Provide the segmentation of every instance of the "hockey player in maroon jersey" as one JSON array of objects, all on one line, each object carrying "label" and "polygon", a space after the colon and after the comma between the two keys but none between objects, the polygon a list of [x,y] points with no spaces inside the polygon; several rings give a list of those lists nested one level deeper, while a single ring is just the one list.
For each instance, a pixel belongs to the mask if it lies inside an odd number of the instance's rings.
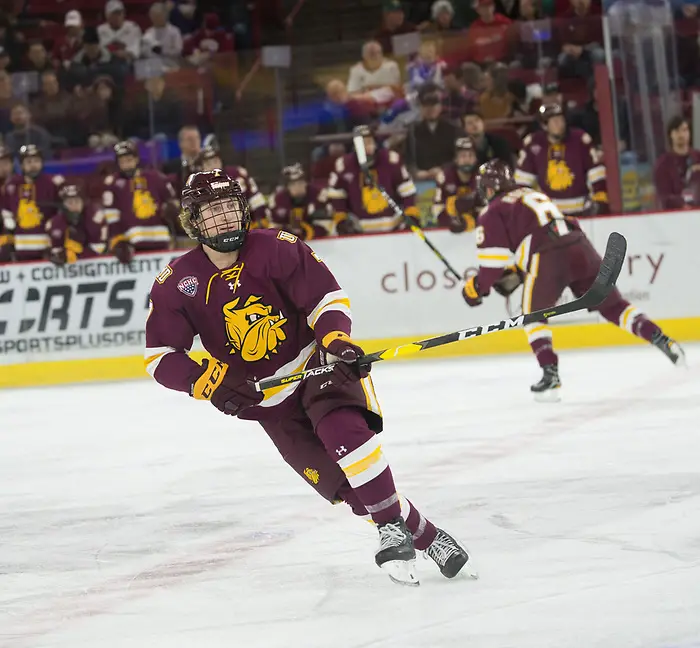
[{"label": "hockey player in maroon jersey", "polygon": [[14,258],[20,261],[29,261],[45,259],[48,253],[49,241],[45,228],[47,220],[54,216],[59,205],[58,192],[64,181],[62,176],[43,173],[43,157],[37,146],[29,144],[21,147],[19,153],[21,173],[10,179],[5,186],[3,201],[3,218],[4,230],[12,235]]},{"label": "hockey player in maroon jersey", "polygon": [[[405,223],[400,215],[396,215],[387,202],[362,171],[354,151],[337,159],[334,170],[329,177],[328,194],[334,214],[337,234],[388,232],[404,229]],[[397,152],[378,147],[369,127],[364,125],[356,127],[353,131],[353,136],[361,135],[364,141],[370,172],[375,185],[380,185],[403,209],[408,218],[419,219],[419,213],[416,203],[416,189],[413,181]]]},{"label": "hockey player in maroon jersey", "polygon": [[520,185],[539,189],[546,194],[565,216],[582,216],[609,213],[605,168],[589,135],[581,129],[568,127],[562,107],[558,103],[541,106],[539,114],[543,129],[525,137],[518,159],[515,180]]},{"label": "hockey player in maroon jersey", "polygon": [[[553,306],[568,286],[577,298],[587,292],[597,274],[602,259],[574,218],[566,217],[546,195],[528,188],[518,188],[507,165],[499,161],[492,161],[480,167],[477,186],[488,206],[479,218],[476,236],[478,250],[479,272],[468,279],[462,294],[470,306],[476,306],[504,276],[504,270],[514,263],[525,275],[522,309],[523,314]],[[624,299],[616,288],[597,309],[604,318],[658,347],[675,364],[684,365],[684,355],[680,346],[661,331],[660,327]],[[543,378],[531,388],[538,400],[558,400],[558,390],[561,385],[558,370],[558,358],[552,347],[552,332],[543,321],[525,326],[528,340],[543,371]]]},{"label": "hockey player in maroon jersey", "polygon": [[433,216],[439,226],[448,227],[454,233],[472,231],[476,226],[477,211],[479,206],[478,195],[475,191],[475,184],[477,164],[477,158],[475,145],[471,137],[459,137],[455,143],[455,159],[444,166],[436,178],[436,188],[433,207]]},{"label": "hockey player in maroon jersey", "polygon": [[104,253],[106,248],[108,228],[103,210],[86,205],[78,186],[71,184],[64,184],[59,193],[61,204],[59,212],[46,223],[46,230],[50,240],[50,249],[49,260],[58,266],[67,263],[73,263],[79,259],[92,258]]},{"label": "hockey player in maroon jersey", "polygon": [[291,232],[303,240],[310,240],[328,235],[332,220],[326,191],[308,182],[301,164],[298,163],[284,168],[282,173],[284,185],[278,189],[270,200],[270,211],[273,226]]},{"label": "hockey player in maroon jersey", "polygon": [[[14,238],[13,233],[15,222],[8,217],[6,226],[4,217],[0,213],[0,263],[6,262],[12,259],[14,251]],[[0,210],[4,203],[6,186],[13,173],[13,164],[12,153],[7,147],[0,145]]]},{"label": "hockey player in maroon jersey", "polygon": [[240,166],[224,166],[219,150],[213,146],[205,146],[195,161],[195,170],[200,171],[209,171],[221,168],[230,177],[238,183],[242,190],[250,208],[252,220],[251,227],[256,228],[260,227],[267,228],[270,224],[270,214],[266,199],[260,191],[256,182],[246,169]]},{"label": "hockey player in maroon jersey", "polygon": [[102,205],[109,230],[109,250],[123,263],[129,263],[136,250],[160,250],[172,248],[175,215],[178,211],[173,187],[164,175],[158,171],[139,168],[139,156],[136,144],[130,141],[122,141],[113,146],[119,170],[117,174],[106,176],[102,197]]},{"label": "hockey player in maroon jersey", "polygon": [[[400,583],[417,584],[415,549],[426,551],[448,579],[462,570],[475,577],[467,552],[451,537],[428,521],[405,497],[399,495],[377,434],[382,430],[382,416],[371,379],[357,361],[364,351],[350,338],[352,317],[348,298],[320,257],[296,236],[282,230],[250,230],[250,213],[241,187],[221,170],[192,174],[182,192],[182,225],[200,245],[169,264],[156,278],[151,293],[151,309],[146,325],[146,369],[161,385],[210,402],[225,414],[259,421],[287,463],[323,497],[332,503],[346,502],[355,514],[376,522],[381,543],[375,561]],[[338,361],[334,372],[260,393],[251,388],[249,381]],[[187,355],[197,334],[213,359],[199,364]]]}]

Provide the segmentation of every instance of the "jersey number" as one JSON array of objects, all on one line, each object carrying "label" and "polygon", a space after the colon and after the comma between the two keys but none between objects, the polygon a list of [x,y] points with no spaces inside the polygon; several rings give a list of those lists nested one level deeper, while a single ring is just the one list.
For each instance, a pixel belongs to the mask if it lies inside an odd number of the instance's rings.
[{"label": "jersey number", "polygon": [[293,244],[297,242],[298,237],[288,232],[281,230],[276,237],[280,240],[288,242]]},{"label": "jersey number", "polygon": [[570,230],[562,213],[556,205],[545,195],[538,192],[529,192],[522,197],[523,203],[535,212],[540,225],[545,226],[552,222],[558,234],[562,236],[570,232]]}]

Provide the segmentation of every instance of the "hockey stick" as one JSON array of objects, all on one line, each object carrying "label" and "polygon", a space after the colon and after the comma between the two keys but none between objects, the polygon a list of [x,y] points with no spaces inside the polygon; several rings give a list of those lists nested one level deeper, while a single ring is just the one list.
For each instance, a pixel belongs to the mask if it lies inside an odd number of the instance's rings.
[{"label": "hockey stick", "polygon": [[[604,257],[597,275],[589,290],[581,297],[570,302],[489,324],[465,329],[420,341],[406,344],[365,355],[357,361],[361,366],[368,366],[375,362],[394,359],[456,342],[478,337],[491,333],[518,328],[550,318],[582,310],[594,308],[602,303],[613,289],[622,268],[626,252],[627,244],[626,239],[620,233],[614,232],[609,236]],[[332,363],[285,376],[268,378],[252,383],[257,391],[262,392],[268,389],[304,380],[310,377],[330,373],[333,369],[336,363]]]},{"label": "hockey stick", "polygon": [[431,250],[435,255],[445,266],[450,273],[460,282],[464,279],[454,268],[434,245],[426,236],[422,228],[416,225],[404,212],[384,188],[375,182],[370,172],[363,137],[356,135],[353,139],[353,144],[361,170],[375,189],[380,193],[390,207],[394,212],[395,216],[401,218],[408,226]]}]

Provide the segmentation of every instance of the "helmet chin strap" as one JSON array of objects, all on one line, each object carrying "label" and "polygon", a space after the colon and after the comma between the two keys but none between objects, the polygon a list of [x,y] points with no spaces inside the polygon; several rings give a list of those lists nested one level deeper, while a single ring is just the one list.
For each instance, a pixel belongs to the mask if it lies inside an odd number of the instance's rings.
[{"label": "helmet chin strap", "polygon": [[457,168],[461,173],[469,174],[473,172],[477,165],[473,164],[469,164],[471,165],[458,165]]},{"label": "helmet chin strap", "polygon": [[216,235],[212,237],[199,236],[199,241],[205,245],[220,253],[228,253],[236,251],[242,247],[245,241],[247,234],[246,229],[234,230],[236,231]]}]

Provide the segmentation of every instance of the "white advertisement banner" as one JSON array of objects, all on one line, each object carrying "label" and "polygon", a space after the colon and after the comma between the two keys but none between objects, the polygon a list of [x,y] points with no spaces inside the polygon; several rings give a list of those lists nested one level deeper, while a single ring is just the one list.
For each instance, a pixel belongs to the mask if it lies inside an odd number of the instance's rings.
[{"label": "white advertisement banner", "polygon": [[[139,255],[128,267],[111,258],[83,261],[59,268],[47,263],[7,265],[0,267],[0,364],[114,356],[141,355],[144,345],[144,324],[148,309],[148,292],[156,274],[179,252]],[[494,293],[478,308],[467,308],[461,297],[461,283],[455,281],[419,238],[410,233],[314,240],[311,246],[327,263],[351,298],[354,317],[354,335],[358,340],[405,336],[416,338],[496,321],[508,315],[505,300]],[[584,222],[584,228],[602,254],[609,232],[618,230],[628,238],[628,255],[619,282],[620,291],[631,301],[654,318],[674,318],[700,316],[700,293],[685,290],[700,233],[700,213],[688,212],[605,218]],[[431,231],[427,235],[459,272],[476,272],[476,251],[473,233],[455,235],[445,231]],[[564,321],[597,321],[597,315],[573,314]],[[511,296],[511,313],[519,313],[519,292]]]}]

